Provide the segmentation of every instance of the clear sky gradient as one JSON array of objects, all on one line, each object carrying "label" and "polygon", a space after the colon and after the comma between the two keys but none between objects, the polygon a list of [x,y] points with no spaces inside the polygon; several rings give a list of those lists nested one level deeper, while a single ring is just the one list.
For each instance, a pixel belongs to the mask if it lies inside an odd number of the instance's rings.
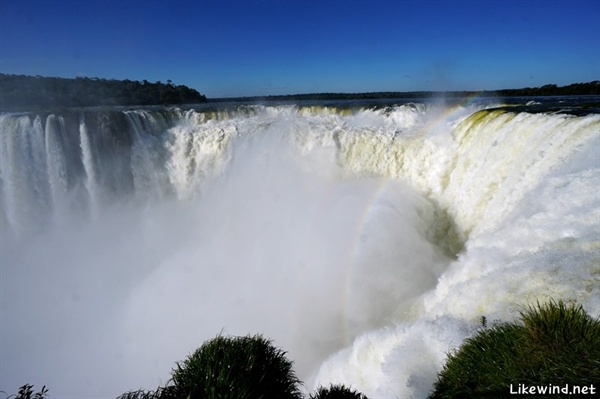
[{"label": "clear sky gradient", "polygon": [[0,0],[0,73],[67,77],[91,77],[172,82],[193,87],[210,98],[294,93],[438,90],[473,90],[530,87],[553,83],[560,85],[600,80],[600,0],[499,0],[434,0],[430,1],[394,0],[201,0],[195,1],[119,0]]}]

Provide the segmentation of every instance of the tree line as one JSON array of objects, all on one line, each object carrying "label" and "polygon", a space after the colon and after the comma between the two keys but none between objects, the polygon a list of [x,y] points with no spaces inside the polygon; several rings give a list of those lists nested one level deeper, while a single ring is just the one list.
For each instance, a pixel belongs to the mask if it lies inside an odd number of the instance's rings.
[{"label": "tree line", "polygon": [[[172,81],[151,83],[146,80],[140,81],[93,78],[86,77],[66,78],[5,74],[0,74],[0,111],[30,111],[61,107],[164,105],[191,104],[207,102],[207,98],[196,90],[183,85],[174,85]],[[475,95],[486,97],[531,97],[585,95],[600,95],[600,80],[584,83],[576,83],[565,86],[559,86],[552,84],[531,88],[507,89],[488,91],[433,91],[342,93],[318,93],[213,99],[210,101],[249,101],[354,100],[413,98],[417,99],[447,97],[469,97]]]},{"label": "tree line", "polygon": [[383,92],[348,93],[318,93],[283,95],[276,95],[257,97],[247,97],[220,99],[212,101],[287,101],[310,100],[356,100],[401,99],[447,98],[454,97],[459,98],[470,97],[474,95],[485,97],[533,97],[556,96],[587,95],[600,95],[600,81],[594,81],[585,83],[576,83],[565,86],[558,86],[555,84],[550,84],[535,88],[528,87],[516,89],[506,89],[487,91],[415,91],[399,92],[395,91]]},{"label": "tree line", "polygon": [[92,78],[86,77],[66,78],[5,74],[0,74],[0,111],[14,111],[44,109],[60,107],[115,106],[186,104],[206,102],[206,97],[195,90],[183,85],[174,85],[172,81],[151,83],[146,80],[139,81]]}]

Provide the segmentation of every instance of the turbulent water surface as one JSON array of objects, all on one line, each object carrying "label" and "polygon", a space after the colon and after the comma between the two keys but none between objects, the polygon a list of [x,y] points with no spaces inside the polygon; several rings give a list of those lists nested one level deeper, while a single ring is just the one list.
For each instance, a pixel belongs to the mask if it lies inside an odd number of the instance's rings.
[{"label": "turbulent water surface", "polygon": [[596,317],[600,312],[600,115],[575,106],[573,100],[550,106],[527,100],[517,107],[473,101],[449,105],[442,102],[370,104],[366,103],[255,105],[211,104],[198,108],[72,110],[50,113],[0,115],[1,281],[0,389],[12,393],[22,384],[48,385],[52,397],[113,397],[131,389],[152,389],[167,382],[171,368],[203,342],[219,334],[264,334],[287,352],[308,391],[319,384],[346,383],[374,398],[424,398],[428,393],[448,353],[478,328],[479,318],[513,320],[522,306],[551,298],[577,301]]}]

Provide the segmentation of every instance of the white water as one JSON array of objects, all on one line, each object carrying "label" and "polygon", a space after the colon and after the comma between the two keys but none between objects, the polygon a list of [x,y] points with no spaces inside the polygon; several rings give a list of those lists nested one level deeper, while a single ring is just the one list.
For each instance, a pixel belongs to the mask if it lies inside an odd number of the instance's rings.
[{"label": "white water", "polygon": [[[600,314],[600,117],[491,113],[468,117],[472,110],[407,105],[384,111],[363,110],[345,115],[326,108],[261,107],[237,114],[186,112],[173,128],[162,114],[140,111],[125,114],[132,140],[130,155],[120,153],[123,144],[95,142],[84,118],[76,119],[74,139],[65,138],[65,121],[59,116],[38,119],[0,115],[2,200],[0,389],[11,393],[24,383],[49,386],[52,397],[114,397],[130,389],[153,389],[168,380],[170,369],[204,341],[218,334],[263,334],[287,351],[309,392],[318,383],[343,382],[374,398],[426,397],[447,353],[477,328],[478,318],[513,320],[522,305],[549,298],[579,301],[592,315]],[[77,148],[80,154],[64,154],[65,148]]]}]

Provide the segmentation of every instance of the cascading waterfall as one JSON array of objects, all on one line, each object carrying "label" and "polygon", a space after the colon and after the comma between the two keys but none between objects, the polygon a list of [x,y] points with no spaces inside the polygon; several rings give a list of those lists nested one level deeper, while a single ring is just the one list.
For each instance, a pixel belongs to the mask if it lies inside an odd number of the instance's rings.
[{"label": "cascading waterfall", "polygon": [[600,116],[518,112],[505,108],[412,103],[383,107],[361,107],[345,105],[211,106],[205,109],[89,110],[37,115],[0,114],[0,188],[1,202],[2,334],[0,380],[8,393],[25,383],[45,384],[58,396],[113,397],[130,389],[153,388],[169,379],[170,368],[206,340],[221,332],[232,334],[263,333],[288,352],[309,391],[313,384],[346,383],[374,398],[426,396],[447,353],[477,328],[478,317],[511,319],[520,305],[549,298],[577,300],[593,315],[600,313],[600,196]]},{"label": "cascading waterfall", "polygon": [[83,115],[80,121],[79,131],[80,133],[80,145],[84,169],[86,174],[85,183],[85,187],[89,195],[90,211],[94,220],[96,220],[98,216],[98,208],[97,201],[99,195],[96,178],[96,174],[92,149],[86,124]]}]

